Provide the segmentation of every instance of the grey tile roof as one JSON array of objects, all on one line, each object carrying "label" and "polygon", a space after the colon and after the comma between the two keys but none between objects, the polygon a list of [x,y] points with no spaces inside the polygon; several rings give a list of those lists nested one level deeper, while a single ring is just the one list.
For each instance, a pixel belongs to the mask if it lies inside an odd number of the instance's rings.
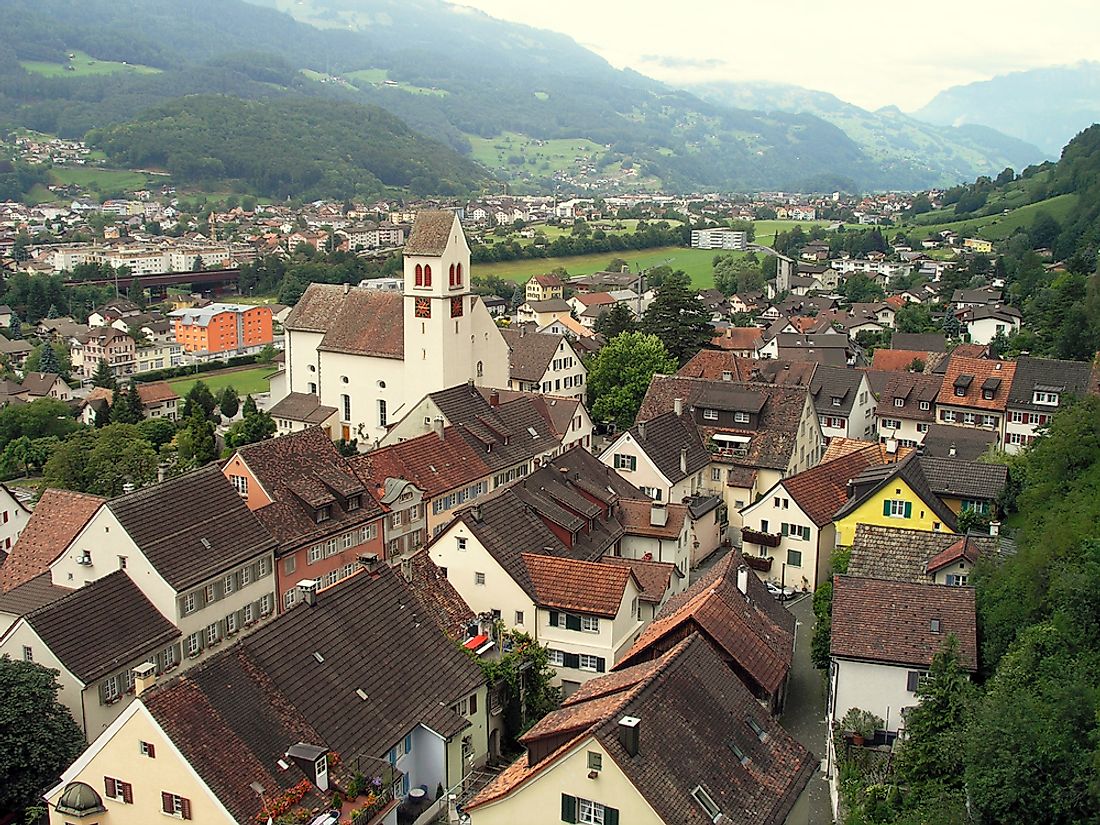
[{"label": "grey tile roof", "polygon": [[931,489],[938,495],[968,499],[995,500],[1003,490],[1007,481],[1008,469],[1006,465],[967,461],[962,459],[922,456],[919,460],[924,475]]},{"label": "grey tile roof", "polygon": [[834,521],[842,519],[856,509],[864,502],[890,483],[896,477],[905,482],[913,491],[938,517],[947,528],[954,530],[957,524],[955,515],[932,489],[923,471],[917,453],[911,453],[908,457],[896,463],[872,467],[862,473],[853,480],[854,494],[835,514]]},{"label": "grey tile roof", "polygon": [[[935,419],[935,403],[943,381],[943,376],[904,372],[892,374],[881,392],[876,411],[877,416],[931,422]],[[927,409],[921,410],[921,402],[927,404]],[[896,402],[899,398],[904,403],[899,407]]]},{"label": "grey tile roof", "polygon": [[[710,462],[711,458],[700,437],[698,429],[690,422],[671,411],[635,425],[629,433],[667,479],[674,484],[706,467]],[[681,463],[681,454],[686,448],[686,469]]]},{"label": "grey tile roof", "polygon": [[1034,392],[1039,386],[1061,394],[1060,402],[1070,396],[1084,396],[1088,391],[1090,375],[1092,367],[1086,362],[1036,358],[1028,356],[1020,356],[1016,362],[1016,371],[1009,392],[1008,405],[1013,408],[1042,412],[1052,412],[1058,408],[1033,403]]},{"label": "grey tile roof", "polygon": [[891,339],[891,349],[930,352],[946,352],[946,336],[940,333],[906,333],[894,332]]},{"label": "grey tile roof", "polygon": [[518,380],[533,382],[539,382],[547,370],[565,336],[542,333],[526,333],[514,330],[502,330],[502,335],[509,347],[510,353],[511,377]]},{"label": "grey tile roof", "polygon": [[178,592],[274,549],[276,543],[248,508],[218,466],[211,465],[178,477],[111,500],[107,506],[160,575]]},{"label": "grey tile roof", "polygon": [[86,684],[153,653],[180,636],[180,631],[157,610],[122,569],[70,593],[26,615],[25,620],[71,673]]},{"label": "grey tile roof", "polygon": [[[847,574],[851,576],[918,583],[930,583],[932,579],[927,570],[928,564],[934,557],[960,540],[959,534],[863,524],[856,527]],[[1016,548],[1006,537],[971,534],[967,539],[982,554],[1014,553]]]},{"label": "grey tile roof", "polygon": [[[810,386],[815,408],[819,414],[835,414],[839,411],[846,415],[850,414],[857,398],[864,374],[860,371],[843,367],[825,365],[821,364],[814,371]],[[841,399],[839,407],[833,405],[832,400],[833,396]]]},{"label": "grey tile roof", "polygon": [[933,423],[929,427],[921,446],[922,453],[927,456],[950,457],[957,457],[964,460],[975,461],[993,445],[998,444],[998,436],[995,431]]},{"label": "grey tile roof", "polygon": [[47,571],[18,585],[0,594],[0,612],[6,613],[17,616],[23,615],[52,602],[72,592],[71,588],[64,588],[53,585],[51,573]]},{"label": "grey tile roof", "polygon": [[291,420],[309,424],[319,425],[338,412],[337,408],[321,405],[318,397],[311,394],[292,392],[275,404],[269,411],[272,417]]},{"label": "grey tile roof", "polygon": [[418,213],[406,243],[404,251],[406,255],[431,256],[441,256],[446,248],[456,221],[455,213],[447,211],[423,211]]}]

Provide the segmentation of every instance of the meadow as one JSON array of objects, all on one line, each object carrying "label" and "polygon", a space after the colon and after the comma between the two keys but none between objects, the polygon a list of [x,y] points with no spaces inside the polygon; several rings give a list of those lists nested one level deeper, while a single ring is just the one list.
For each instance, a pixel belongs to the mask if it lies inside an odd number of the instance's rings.
[{"label": "meadow", "polygon": [[228,386],[233,386],[242,399],[249,394],[254,395],[270,392],[270,377],[278,370],[271,366],[265,365],[253,368],[220,370],[172,379],[167,382],[180,397],[184,397],[193,386],[200,381],[204,382],[216,396]]},{"label": "meadow", "polygon": [[52,78],[67,77],[81,77],[105,75],[126,72],[138,74],[151,74],[158,73],[162,70],[153,67],[137,64],[99,60],[84,52],[74,51],[68,63],[57,63],[45,61],[20,61],[20,65],[29,72]]}]

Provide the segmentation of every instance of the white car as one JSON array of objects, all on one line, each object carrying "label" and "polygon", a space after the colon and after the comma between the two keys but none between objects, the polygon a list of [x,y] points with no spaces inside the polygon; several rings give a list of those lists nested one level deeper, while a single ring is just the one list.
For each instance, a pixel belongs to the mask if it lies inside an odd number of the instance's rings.
[{"label": "white car", "polygon": [[766,581],[765,585],[769,592],[777,599],[781,601],[789,600],[795,596],[797,592],[793,587],[781,585],[771,581]]}]

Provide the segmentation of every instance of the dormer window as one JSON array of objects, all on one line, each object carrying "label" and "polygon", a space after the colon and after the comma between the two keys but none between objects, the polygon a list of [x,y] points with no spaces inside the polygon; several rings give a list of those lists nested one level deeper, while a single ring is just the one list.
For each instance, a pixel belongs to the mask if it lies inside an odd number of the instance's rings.
[{"label": "dormer window", "polygon": [[347,500],[347,505],[346,509],[350,512],[360,509],[361,503],[361,495],[352,495]]},{"label": "dormer window", "polygon": [[331,518],[331,505],[325,505],[318,508],[315,512],[315,519],[316,523],[323,523]]},{"label": "dormer window", "polygon": [[842,402],[842,397],[832,396],[831,401],[833,407],[840,407]]},{"label": "dormer window", "polygon": [[920,410],[925,411],[930,410],[930,401],[920,401],[919,406]]},{"label": "dormer window", "polygon": [[746,412],[741,412],[739,411],[734,413],[734,419],[735,423],[742,423],[747,424],[750,420],[750,415]]},{"label": "dormer window", "polygon": [[1033,394],[1033,403],[1041,405],[1058,406],[1060,399],[1059,393],[1056,392],[1036,390]]},{"label": "dormer window", "polygon": [[894,406],[899,408],[904,406],[905,399],[899,397],[894,399]]},{"label": "dormer window", "polygon": [[983,400],[993,400],[994,394],[992,390],[987,389],[983,389],[982,396]]},{"label": "dormer window", "polygon": [[702,413],[704,420],[718,421],[719,417],[719,414],[717,410],[709,409],[704,409]]}]

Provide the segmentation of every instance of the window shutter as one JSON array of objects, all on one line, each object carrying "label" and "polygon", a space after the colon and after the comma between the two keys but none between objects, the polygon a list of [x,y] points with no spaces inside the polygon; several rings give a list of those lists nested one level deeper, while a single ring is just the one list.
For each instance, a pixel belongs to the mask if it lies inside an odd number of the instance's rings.
[{"label": "window shutter", "polygon": [[191,820],[191,808],[189,799],[180,797],[181,807],[181,815],[184,820]]},{"label": "window shutter", "polygon": [[557,628],[559,621],[559,615],[560,615],[558,611],[550,610],[550,625]]},{"label": "window shutter", "polygon": [[566,628],[572,630],[581,630],[581,620],[580,616],[572,614],[566,614]]},{"label": "window shutter", "polygon": [[917,689],[919,680],[919,676],[918,672],[910,671],[907,674],[907,691],[915,693]]},{"label": "window shutter", "polygon": [[166,792],[162,792],[162,812],[169,814],[174,814],[173,796]]},{"label": "window shutter", "polygon": [[575,668],[579,668],[579,655],[575,653],[563,653],[564,667]]},{"label": "window shutter", "polygon": [[477,714],[477,693],[470,695],[469,705],[469,709],[470,715]]},{"label": "window shutter", "polygon": [[132,787],[131,783],[122,782],[121,785],[122,789],[123,801],[128,804],[133,804],[133,800]]},{"label": "window shutter", "polygon": [[115,780],[110,777],[104,777],[105,792],[108,797],[114,798],[117,792]]},{"label": "window shutter", "polygon": [[612,807],[604,806],[604,817],[603,821],[604,825],[619,825],[619,813],[617,809]]},{"label": "window shutter", "polygon": [[575,797],[566,794],[562,794],[562,802],[561,806],[562,810],[562,821],[568,823],[577,823],[577,818],[576,814],[577,806],[577,801]]},{"label": "window shutter", "polygon": [[912,503],[907,501],[904,506],[904,514],[907,519],[911,517],[912,509]]},{"label": "window shutter", "polygon": [[788,523],[781,523],[781,533],[784,537],[789,535],[789,527]]},{"label": "window shutter", "polygon": [[153,743],[147,743],[147,753],[149,758],[155,758],[155,748]]},{"label": "window shutter", "polygon": [[883,507],[883,516],[891,516],[891,501],[887,499],[888,500],[884,500]]},{"label": "window shutter", "polygon": [[596,657],[597,668],[597,672],[601,673],[605,672],[605,668],[606,664],[605,658],[601,657]]}]

